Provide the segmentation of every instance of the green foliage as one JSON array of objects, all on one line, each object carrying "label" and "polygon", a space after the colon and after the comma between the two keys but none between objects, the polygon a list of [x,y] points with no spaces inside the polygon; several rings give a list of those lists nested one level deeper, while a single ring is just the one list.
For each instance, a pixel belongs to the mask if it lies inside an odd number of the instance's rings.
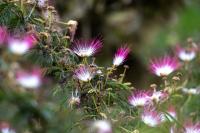
[{"label": "green foliage", "polygon": [[24,25],[25,24],[23,14],[19,7],[11,3],[1,3],[0,6],[0,25],[4,25],[11,29],[18,28]]}]

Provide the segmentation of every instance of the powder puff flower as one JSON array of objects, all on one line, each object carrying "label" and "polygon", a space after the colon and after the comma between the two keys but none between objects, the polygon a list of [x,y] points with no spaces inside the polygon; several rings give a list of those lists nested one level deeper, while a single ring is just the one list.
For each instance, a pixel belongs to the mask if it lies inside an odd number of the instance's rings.
[{"label": "powder puff flower", "polygon": [[155,91],[157,90],[153,91],[152,95],[151,96],[151,100],[152,100],[158,103],[158,102],[162,102],[166,100],[168,97],[168,93],[163,91]]},{"label": "powder puff flower", "polygon": [[151,107],[145,107],[143,112],[141,116],[141,120],[147,125],[151,127],[155,127],[161,124],[163,120],[161,119],[163,119],[162,114],[156,111],[155,108]]},{"label": "powder puff flower", "polygon": [[176,51],[176,53],[180,60],[185,61],[189,61],[193,60],[196,56],[196,49],[194,48],[187,48],[189,49],[182,48],[179,46],[177,46]]},{"label": "powder puff flower", "polygon": [[94,39],[90,41],[84,41],[78,40],[74,41],[74,43],[72,47],[72,51],[76,54],[81,57],[88,57],[92,56],[99,51],[102,47],[102,42],[98,39]]},{"label": "powder puff flower", "polygon": [[8,46],[10,51],[15,54],[21,55],[25,53],[35,45],[37,41],[36,42],[36,38],[35,35],[31,34],[27,35],[21,39],[11,38],[9,39]]},{"label": "powder puff flower", "polygon": [[75,77],[80,80],[86,82],[90,81],[94,76],[94,74],[90,68],[86,66],[81,66],[75,70]]},{"label": "powder puff flower", "polygon": [[186,133],[200,133],[200,122],[196,123],[195,124],[191,122],[188,122],[184,124],[185,131],[183,132]]},{"label": "powder puff flower", "polygon": [[196,88],[192,88],[188,89],[189,88],[182,88],[182,91],[187,94],[197,95],[200,94],[200,89]]},{"label": "powder puff flower", "polygon": [[128,99],[129,103],[135,107],[138,106],[143,106],[149,104],[147,103],[151,103],[151,98],[149,92],[144,90],[140,90],[133,92],[133,94],[131,96],[130,95]]},{"label": "powder puff flower", "polygon": [[0,45],[3,45],[1,44],[6,43],[8,35],[7,30],[5,27],[0,26]]},{"label": "powder puff flower", "polygon": [[151,68],[152,72],[158,76],[167,76],[174,71],[179,67],[179,64],[176,59],[168,56],[165,56],[165,57],[157,59],[151,61],[150,66],[150,70]]},{"label": "powder puff flower", "polygon": [[169,106],[168,111],[167,109],[167,113],[164,114],[164,118],[163,121],[169,120],[171,122],[175,121],[173,120],[177,118],[176,110],[175,110],[174,106]]},{"label": "powder puff flower", "polygon": [[112,133],[112,127],[110,123],[111,122],[109,122],[106,120],[97,120],[96,122],[95,120],[91,126],[90,130],[91,132],[102,133]]},{"label": "powder puff flower", "polygon": [[41,71],[39,69],[35,69],[35,70],[30,71],[32,72],[22,71],[18,72],[16,76],[16,80],[18,84],[26,88],[32,89],[36,89],[37,88],[41,85],[42,79]]},{"label": "powder puff flower", "polygon": [[15,133],[15,132],[10,126],[7,122],[1,122],[0,125],[0,132],[3,133]]},{"label": "powder puff flower", "polygon": [[122,64],[126,59],[130,51],[131,50],[127,47],[123,47],[119,48],[115,54],[113,61],[113,65],[116,66],[118,66]]}]

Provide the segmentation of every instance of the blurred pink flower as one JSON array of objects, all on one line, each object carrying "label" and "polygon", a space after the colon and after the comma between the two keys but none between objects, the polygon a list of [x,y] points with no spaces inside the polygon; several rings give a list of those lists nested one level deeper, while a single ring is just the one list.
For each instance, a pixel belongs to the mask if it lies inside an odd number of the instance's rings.
[{"label": "blurred pink flower", "polygon": [[8,33],[6,27],[4,27],[0,26],[0,45],[5,44],[3,43],[7,43]]},{"label": "blurred pink flower", "polygon": [[173,122],[175,118],[176,119],[177,119],[177,115],[174,105],[173,107],[172,105],[168,107],[167,113],[163,114],[164,115],[163,120],[163,121],[170,120],[168,121]]},{"label": "blurred pink flower", "polygon": [[184,124],[184,129],[185,127],[184,133],[200,133],[200,122],[194,123],[193,123],[189,121]]},{"label": "blurred pink flower", "polygon": [[123,47],[119,48],[115,54],[113,61],[113,65],[116,66],[118,66],[122,64],[126,59],[130,51],[131,50],[127,47]]},{"label": "blurred pink flower", "polygon": [[85,66],[80,66],[80,67],[76,69],[74,73],[75,73],[75,77],[80,80],[86,82],[90,81],[94,76],[93,72],[92,71],[89,67]]},{"label": "blurred pink flower", "polygon": [[182,92],[183,92],[187,94],[195,95],[199,95],[200,93],[200,88],[182,88]]},{"label": "blurred pink flower", "polygon": [[0,122],[0,132],[3,133],[15,133],[15,131],[10,127],[9,123],[5,122]]},{"label": "blurred pink flower", "polygon": [[18,84],[26,88],[33,89],[39,88],[42,83],[42,74],[40,69],[34,69],[31,71],[21,71],[17,72],[16,76],[16,80]]},{"label": "blurred pink flower", "polygon": [[37,43],[36,36],[33,34],[29,34],[25,36],[21,39],[11,38],[10,37],[8,44],[9,49],[12,53],[16,54],[21,55],[25,53],[30,49]]},{"label": "blurred pink flower", "polygon": [[145,90],[137,90],[133,92],[131,96],[128,97],[128,99],[129,103],[135,107],[138,106],[144,106],[150,103],[151,103],[151,93],[150,95],[149,91]]},{"label": "blurred pink flower", "polygon": [[176,53],[180,60],[185,61],[189,61],[193,60],[196,56],[197,48],[186,48],[188,49],[184,48],[183,48],[178,45],[176,47]]},{"label": "blurred pink flower", "polygon": [[161,113],[157,112],[155,108],[153,107],[148,106],[144,107],[144,108],[143,112],[141,116],[141,120],[147,125],[151,127],[155,127],[161,124],[162,122],[162,120],[163,118]]},{"label": "blurred pink flower", "polygon": [[167,76],[177,69],[179,67],[179,63],[178,63],[177,59],[169,56],[167,56],[157,59],[152,60],[150,64],[150,68],[152,72],[158,76]]},{"label": "blurred pink flower", "polygon": [[96,122],[95,120],[91,126],[91,130],[90,128],[91,132],[100,133],[112,133],[112,127],[109,121],[105,120],[96,120]]},{"label": "blurred pink flower", "polygon": [[94,40],[86,41],[78,40],[74,41],[74,43],[72,47],[72,51],[76,54],[81,57],[88,57],[92,56],[99,51],[102,47],[102,42],[98,39],[92,39]]}]

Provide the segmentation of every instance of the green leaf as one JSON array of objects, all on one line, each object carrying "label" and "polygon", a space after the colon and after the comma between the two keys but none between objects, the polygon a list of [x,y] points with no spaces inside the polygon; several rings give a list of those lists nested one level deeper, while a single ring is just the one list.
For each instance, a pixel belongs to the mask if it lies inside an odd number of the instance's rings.
[{"label": "green leaf", "polygon": [[8,27],[9,28],[14,29],[12,28],[21,27],[19,26],[24,25],[24,19],[23,14],[19,8],[20,7],[18,7],[15,5],[11,3],[2,3],[4,4],[0,4],[0,25],[4,25]]}]

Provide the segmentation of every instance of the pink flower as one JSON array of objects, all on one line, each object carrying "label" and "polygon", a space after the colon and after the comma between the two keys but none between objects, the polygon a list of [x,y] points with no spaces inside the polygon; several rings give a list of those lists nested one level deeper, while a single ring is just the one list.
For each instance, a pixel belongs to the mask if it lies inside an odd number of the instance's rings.
[{"label": "pink flower", "polygon": [[40,86],[42,83],[42,75],[41,70],[37,69],[33,69],[32,71],[21,71],[17,73],[16,78],[17,83],[22,86],[29,89],[35,89],[39,87],[40,87]]},{"label": "pink flower", "polygon": [[154,90],[151,96],[151,100],[153,100],[158,103],[158,102],[162,102],[166,100],[167,99],[168,99],[169,94],[166,92],[162,91],[158,91]]},{"label": "pink flower", "polygon": [[21,39],[11,38],[10,37],[8,44],[9,49],[12,53],[16,54],[21,55],[25,53],[34,46],[37,42],[35,35],[31,34],[29,34],[25,36]]},{"label": "pink flower", "polygon": [[9,123],[5,122],[1,122],[0,125],[0,132],[3,133],[15,133],[15,131],[10,127]]},{"label": "pink flower", "polygon": [[112,127],[109,121],[105,120],[96,120],[96,122],[95,120],[91,126],[90,132],[91,130],[91,132],[100,133],[112,133]]},{"label": "pink flower", "polygon": [[169,106],[169,107],[167,111],[168,112],[164,114],[164,115],[163,121],[170,120],[168,121],[173,122],[175,118],[176,120],[177,118],[177,114],[174,106]]},{"label": "pink flower", "polygon": [[187,94],[195,95],[199,95],[200,93],[200,89],[198,88],[182,88],[182,91]]},{"label": "pink flower", "polygon": [[177,45],[176,49],[176,53],[180,60],[185,61],[189,61],[193,60],[196,56],[196,53],[197,49],[195,48],[186,48],[188,49],[184,48],[183,48],[178,45]]},{"label": "pink flower", "polygon": [[127,47],[123,47],[119,48],[115,54],[113,61],[113,65],[116,66],[118,66],[122,64],[126,59],[130,51],[131,50]]},{"label": "pink flower", "polygon": [[81,66],[75,70],[75,77],[80,80],[86,82],[90,81],[94,76],[94,74],[90,68],[86,66]]},{"label": "pink flower", "polygon": [[0,45],[1,45],[7,42],[8,32],[7,34],[7,29],[4,27],[0,26]]},{"label": "pink flower", "polygon": [[134,107],[139,106],[144,106],[150,103],[151,103],[151,98],[149,92],[150,91],[142,90],[136,90],[138,91],[134,91],[131,96],[129,96],[128,100],[130,104],[134,106]]},{"label": "pink flower", "polygon": [[155,127],[161,124],[162,122],[162,118],[163,118],[161,113],[157,112],[154,107],[151,107],[147,106],[149,107],[144,107],[144,110],[141,116],[141,120],[147,125],[151,127]]},{"label": "pink flower", "polygon": [[186,122],[184,125],[185,130],[184,133],[200,133],[200,122],[193,124],[195,123],[190,122]]},{"label": "pink flower", "polygon": [[157,59],[151,61],[150,66],[150,70],[151,68],[152,72],[158,76],[167,76],[177,69],[179,66],[179,64],[177,60],[175,60],[177,59],[169,56],[165,56],[165,57]]},{"label": "pink flower", "polygon": [[74,41],[74,43],[72,47],[73,52],[79,56],[82,57],[88,57],[92,56],[99,51],[102,47],[102,42],[98,39],[94,39],[90,41],[82,41],[78,40]]}]

